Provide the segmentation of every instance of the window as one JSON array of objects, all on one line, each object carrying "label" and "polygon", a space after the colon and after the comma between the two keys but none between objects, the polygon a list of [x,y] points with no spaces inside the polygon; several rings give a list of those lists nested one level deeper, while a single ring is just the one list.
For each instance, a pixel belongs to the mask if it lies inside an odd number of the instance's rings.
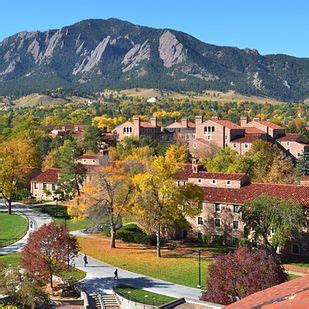
[{"label": "window", "polygon": [[214,225],[216,228],[220,228],[221,224],[221,220],[217,218],[216,217],[214,221]]},{"label": "window", "polygon": [[45,183],[43,183],[43,191],[45,189],[46,191],[47,185],[46,183]]},{"label": "window", "polygon": [[233,212],[235,213],[239,213],[240,211],[240,206],[238,205],[233,205]]},{"label": "window", "polygon": [[197,221],[198,225],[203,225],[203,217],[197,217]]},{"label": "window", "polygon": [[203,233],[199,232],[197,234],[197,238],[201,239],[203,237]]},{"label": "window", "polygon": [[227,186],[231,186],[231,181],[229,180],[226,181]]},{"label": "window", "polygon": [[207,131],[207,127],[204,127],[204,132],[206,135]]},{"label": "window", "polygon": [[198,183],[202,183],[202,179],[198,179]]},{"label": "window", "polygon": [[207,137],[208,140],[211,140],[211,136],[209,134]]},{"label": "window", "polygon": [[93,163],[97,161],[93,160],[92,160]]},{"label": "window", "polygon": [[56,191],[56,185],[54,184],[52,184],[52,191]]},{"label": "window", "polygon": [[132,127],[131,128],[130,126],[129,131],[132,132]]},{"label": "window", "polygon": [[221,210],[221,205],[216,203],[215,202],[214,207],[215,212],[220,212]]},{"label": "window", "polygon": [[248,148],[248,144],[246,142],[244,145],[245,148]]},{"label": "window", "polygon": [[212,132],[216,131],[215,130],[215,127],[213,125],[212,127]]},{"label": "window", "polygon": [[301,153],[297,153],[297,157],[300,157],[301,155]]},{"label": "window", "polygon": [[212,184],[216,184],[216,180],[214,178],[212,181]]},{"label": "window", "polygon": [[233,148],[237,148],[237,144],[234,143],[233,146]]},{"label": "window", "polygon": [[228,136],[225,136],[225,140],[229,139],[228,138]]},{"label": "window", "polygon": [[235,237],[233,237],[232,240],[232,246],[237,246],[239,242],[239,239]]},{"label": "window", "polygon": [[238,229],[239,227],[239,222],[237,221],[233,221],[233,229]]},{"label": "window", "polygon": [[35,181],[34,185],[34,189],[38,189],[38,185]]},{"label": "window", "polygon": [[292,254],[296,254],[299,255],[300,253],[300,246],[298,244],[294,243],[293,243],[291,248]]},{"label": "window", "polygon": [[288,148],[290,146],[290,142],[288,140],[286,144],[287,146]]},{"label": "window", "polygon": [[205,209],[206,209],[207,205],[207,203],[206,202],[202,202],[202,208]]}]

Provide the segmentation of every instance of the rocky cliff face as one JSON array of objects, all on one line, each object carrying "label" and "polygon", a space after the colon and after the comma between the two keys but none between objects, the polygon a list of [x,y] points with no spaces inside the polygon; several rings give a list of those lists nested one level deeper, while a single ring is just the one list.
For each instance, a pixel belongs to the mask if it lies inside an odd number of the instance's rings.
[{"label": "rocky cliff face", "polygon": [[55,87],[71,87],[88,91],[96,91],[106,87],[118,88],[141,87],[167,88],[177,90],[194,90],[198,91],[206,89],[227,90],[232,89],[242,93],[270,96],[288,100],[301,99],[309,95],[309,58],[302,59],[283,55],[262,56],[255,50],[216,46],[204,43],[185,33],[167,29],[155,29],[136,25],[116,19],[107,20],[87,20],[60,29],[43,32],[20,32],[0,42],[0,95],[19,92],[24,93]]}]

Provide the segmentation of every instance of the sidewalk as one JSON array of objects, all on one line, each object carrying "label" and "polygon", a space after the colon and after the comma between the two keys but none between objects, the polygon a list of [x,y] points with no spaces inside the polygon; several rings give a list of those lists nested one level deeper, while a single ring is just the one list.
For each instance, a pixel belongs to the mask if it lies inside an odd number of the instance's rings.
[{"label": "sidewalk", "polygon": [[[0,253],[1,255],[6,254],[12,254],[20,252],[23,247],[27,242],[28,239],[31,232],[36,230],[43,225],[46,224],[50,223],[52,219],[48,214],[43,214],[39,212],[34,211],[27,206],[19,203],[13,203],[12,207],[12,211],[18,214],[27,218],[28,222],[32,221],[33,223],[33,228],[28,230],[24,237],[18,241],[6,247],[0,249]],[[1,200],[0,203],[0,211],[6,211],[5,205]]]}]

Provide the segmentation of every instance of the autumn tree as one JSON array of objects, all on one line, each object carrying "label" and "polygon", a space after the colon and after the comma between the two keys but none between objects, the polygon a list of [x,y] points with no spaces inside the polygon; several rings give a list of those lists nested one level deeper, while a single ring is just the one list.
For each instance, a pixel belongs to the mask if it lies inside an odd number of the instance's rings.
[{"label": "autumn tree", "polygon": [[73,236],[70,236],[65,227],[57,227],[55,223],[54,222],[43,226],[35,232],[30,235],[28,242],[22,250],[22,267],[25,269],[29,276],[37,280],[50,283],[51,287],[53,287],[53,275],[58,274],[68,266],[65,265],[77,255],[78,251],[77,243]]},{"label": "autumn tree", "polygon": [[213,264],[209,266],[208,270],[207,291],[203,293],[202,298],[205,301],[213,302],[227,305],[256,292],[287,281],[287,275],[284,271],[277,258],[269,254],[266,250],[258,249],[252,249],[241,247],[237,251],[229,253],[225,255],[220,255]]},{"label": "autumn tree", "polygon": [[59,148],[60,154],[60,161],[59,163],[60,167],[59,188],[67,194],[80,195],[81,191],[80,189],[84,181],[86,171],[85,167],[81,164],[80,159],[81,153],[82,155],[82,150],[75,140],[66,140],[63,146]]},{"label": "autumn tree", "polygon": [[166,161],[169,163],[186,163],[188,159],[188,151],[186,146],[184,145],[176,145],[172,144],[167,150],[165,154]]},{"label": "autumn tree", "polygon": [[305,222],[304,211],[299,203],[294,202],[290,200],[286,200],[280,199],[274,196],[262,195],[251,201],[248,201],[241,207],[242,219],[245,225],[246,232],[256,239],[261,240],[267,250],[274,254],[279,246],[284,246],[287,240],[291,239],[294,236],[304,227]]},{"label": "autumn tree", "polygon": [[18,191],[22,183],[25,183],[30,170],[35,164],[35,151],[31,144],[25,141],[19,140],[9,140],[11,141],[6,141],[0,144],[0,194],[8,204],[8,211],[11,215],[11,208],[12,202]]},{"label": "autumn tree", "polygon": [[131,179],[129,174],[121,164],[113,164],[115,165],[101,167],[92,177],[92,181],[83,187],[83,191],[80,197],[76,197],[74,203],[69,208],[69,214],[79,219],[82,219],[86,216],[99,216],[97,215],[107,216],[110,229],[111,239],[111,248],[115,248],[116,231],[122,226],[121,217],[128,208],[133,188],[131,183]]},{"label": "autumn tree", "polygon": [[180,220],[186,216],[195,216],[200,212],[199,203],[202,199],[203,193],[199,187],[192,184],[188,184],[184,186],[177,186],[173,177],[178,170],[177,165],[167,162],[164,157],[157,157],[144,173],[139,173],[133,177],[133,183],[135,187],[134,196],[134,202],[133,211],[137,219],[147,232],[151,233],[155,232],[157,236],[157,256],[161,258],[161,238],[163,230],[179,219]]}]

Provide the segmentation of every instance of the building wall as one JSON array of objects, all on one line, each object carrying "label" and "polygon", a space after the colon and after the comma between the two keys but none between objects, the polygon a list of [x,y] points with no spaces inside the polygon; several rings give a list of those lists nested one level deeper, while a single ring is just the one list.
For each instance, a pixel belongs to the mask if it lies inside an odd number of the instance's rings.
[{"label": "building wall", "polygon": [[296,159],[298,158],[304,153],[305,145],[297,142],[295,141],[276,141],[281,145],[293,155]]},{"label": "building wall", "polygon": [[[57,196],[57,194],[53,193],[58,189],[57,184],[47,183],[35,182],[31,182],[31,192],[34,197],[40,199],[53,198]],[[51,195],[46,195],[44,192],[44,188],[45,186],[46,190],[52,193]]]},{"label": "building wall", "polygon": [[116,127],[113,131],[114,132],[116,132],[116,137],[118,141],[122,141],[125,137],[131,137],[135,136],[138,137],[139,132],[135,129],[134,131],[134,125],[130,122],[126,122]]},{"label": "building wall", "polygon": [[199,186],[204,187],[208,187],[227,188],[232,188],[237,189],[241,187],[241,181],[239,180],[233,180],[213,179],[208,179],[198,178],[198,175],[197,178],[190,178],[189,177],[188,182],[193,183]]},{"label": "building wall", "polygon": [[[234,205],[221,203],[216,204],[205,201],[202,205],[201,213],[197,217],[193,218],[186,218],[192,227],[192,232],[194,237],[200,237],[205,234],[209,234],[214,238],[217,236],[222,236],[225,245],[233,245],[233,238],[241,239],[244,235],[244,225],[241,220],[241,216],[238,212],[234,212]],[[220,219],[220,227],[215,227],[215,219]],[[238,222],[238,228],[233,228],[233,221]],[[220,207],[220,211],[216,211],[216,207]]]}]

